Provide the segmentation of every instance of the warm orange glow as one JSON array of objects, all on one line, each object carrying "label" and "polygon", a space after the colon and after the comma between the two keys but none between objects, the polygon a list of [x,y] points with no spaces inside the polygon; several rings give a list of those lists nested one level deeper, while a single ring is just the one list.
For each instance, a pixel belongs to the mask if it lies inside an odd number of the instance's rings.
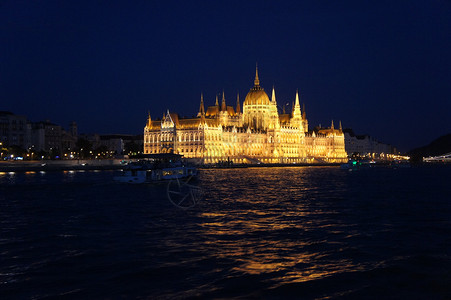
[{"label": "warm orange glow", "polygon": [[230,106],[226,106],[224,93],[221,105],[216,98],[216,105],[208,107],[205,114],[203,94],[201,97],[201,103],[199,112],[196,118],[181,118],[176,114],[168,111],[163,116],[162,121],[150,121],[150,115],[144,130],[144,153],[167,153],[172,151],[208,164],[229,162],[234,163],[299,163],[322,162],[347,162],[347,156],[344,144],[344,135],[341,129],[334,129],[332,124],[331,128],[321,130],[317,133],[308,130],[308,122],[305,113],[301,113],[298,91],[296,94],[292,114],[279,114],[274,90],[273,88],[271,101],[259,82],[257,73],[253,86],[246,97],[241,111],[239,99],[237,101],[236,111]]}]

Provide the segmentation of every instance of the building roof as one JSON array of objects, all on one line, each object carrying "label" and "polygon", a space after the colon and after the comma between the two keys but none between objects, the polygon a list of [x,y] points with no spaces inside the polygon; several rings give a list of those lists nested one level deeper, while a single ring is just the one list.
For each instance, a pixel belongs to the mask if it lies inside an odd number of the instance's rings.
[{"label": "building roof", "polygon": [[279,114],[279,119],[280,123],[286,123],[290,122],[290,118],[291,118],[290,114]]},{"label": "building roof", "polygon": [[338,129],[330,128],[322,128],[317,130],[317,132],[320,134],[328,135],[329,134],[342,134],[342,131]]},{"label": "building roof", "polygon": [[211,117],[216,116],[219,112],[219,107],[215,105],[216,106],[210,106],[207,108],[206,117]]},{"label": "building roof", "polygon": [[257,87],[259,88],[253,87],[246,96],[244,103],[244,105],[255,105],[259,104],[264,105],[269,105],[270,101],[268,96],[262,87]]},{"label": "building roof", "polygon": [[[221,111],[219,106],[209,106],[207,109],[206,115],[204,116],[209,117],[214,117],[218,115]],[[236,114],[235,109],[231,106],[226,106],[226,110],[229,116],[236,116]]]}]

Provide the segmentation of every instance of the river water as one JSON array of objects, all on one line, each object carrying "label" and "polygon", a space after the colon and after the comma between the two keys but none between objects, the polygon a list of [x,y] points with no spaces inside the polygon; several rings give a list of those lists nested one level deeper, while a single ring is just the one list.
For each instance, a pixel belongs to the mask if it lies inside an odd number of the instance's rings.
[{"label": "river water", "polygon": [[203,191],[203,198],[192,208],[183,211],[167,200],[166,185],[130,185],[113,183],[114,171],[0,173],[0,299],[109,298],[157,298],[325,299],[397,298],[408,299],[451,299],[451,166],[425,166],[398,169],[379,168],[349,172],[333,167],[306,167],[219,169],[201,170],[199,178],[194,184]]}]

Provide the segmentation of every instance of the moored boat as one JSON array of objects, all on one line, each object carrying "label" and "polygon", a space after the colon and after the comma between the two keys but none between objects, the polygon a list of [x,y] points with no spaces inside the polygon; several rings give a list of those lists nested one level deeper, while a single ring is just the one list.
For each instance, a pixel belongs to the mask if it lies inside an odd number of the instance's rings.
[{"label": "moored boat", "polygon": [[131,183],[135,184],[156,182],[175,179],[189,179],[197,175],[198,172],[196,167],[186,165],[181,161],[182,156],[177,154],[150,154],[142,157],[142,159],[129,163],[123,170],[122,174],[113,178],[114,181],[124,183]]}]

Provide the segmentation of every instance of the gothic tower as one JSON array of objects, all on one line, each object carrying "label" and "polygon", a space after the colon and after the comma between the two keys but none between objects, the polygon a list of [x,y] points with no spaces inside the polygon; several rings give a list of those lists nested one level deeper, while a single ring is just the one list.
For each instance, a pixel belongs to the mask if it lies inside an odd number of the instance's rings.
[{"label": "gothic tower", "polygon": [[245,126],[253,130],[265,130],[275,127],[273,115],[278,113],[273,108],[274,104],[270,101],[268,96],[264,90],[260,85],[260,81],[258,75],[258,68],[256,65],[256,70],[254,82],[254,87],[250,89],[249,93],[246,96],[245,100],[243,104],[243,121]]}]

